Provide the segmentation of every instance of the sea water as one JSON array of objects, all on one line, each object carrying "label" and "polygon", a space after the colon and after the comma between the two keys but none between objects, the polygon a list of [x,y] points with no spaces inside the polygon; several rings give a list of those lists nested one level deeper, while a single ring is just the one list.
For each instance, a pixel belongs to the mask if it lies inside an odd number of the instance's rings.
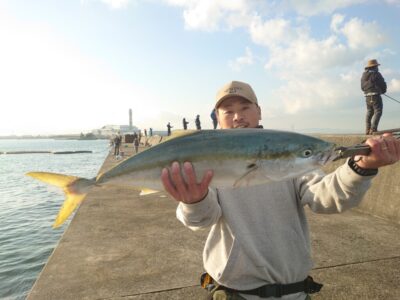
[{"label": "sea water", "polygon": [[13,151],[66,151],[89,150],[94,153],[70,154],[0,154],[0,299],[25,299],[39,274],[58,242],[69,222],[56,229],[51,228],[54,220],[64,200],[64,196],[61,190],[44,184],[24,174],[31,171],[42,171],[60,173],[89,178],[96,176],[109,151],[108,140],[64,140],[42,139],[0,139],[0,152]]}]

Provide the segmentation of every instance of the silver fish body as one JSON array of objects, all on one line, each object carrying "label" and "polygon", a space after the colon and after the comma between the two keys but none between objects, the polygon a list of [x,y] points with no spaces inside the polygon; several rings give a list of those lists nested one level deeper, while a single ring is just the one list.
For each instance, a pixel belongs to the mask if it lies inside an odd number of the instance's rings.
[{"label": "silver fish body", "polygon": [[181,163],[188,162],[192,163],[198,176],[202,176],[207,170],[214,170],[214,175],[211,185],[215,187],[236,187],[248,186],[266,183],[272,181],[286,180],[301,175],[319,167],[332,159],[335,145],[316,138],[291,132],[278,131],[259,129],[236,129],[234,130],[205,130],[185,133],[178,137],[172,138],[146,150],[120,163],[111,169],[92,179],[85,179],[67,175],[43,172],[31,172],[26,175],[30,176],[63,189],[66,195],[66,199],[52,227],[57,227],[61,225],[84,199],[86,195],[93,186],[112,185],[130,186],[137,190],[141,190],[142,195],[162,190],[160,175],[163,168],[169,168],[174,161]]},{"label": "silver fish body", "polygon": [[169,140],[140,153],[124,161],[105,173],[98,176],[96,181],[99,185],[108,182],[123,185],[132,185],[138,188],[144,187],[156,190],[162,190],[160,178],[161,170],[166,167],[170,167],[173,161],[181,163],[188,161],[192,163],[198,176],[202,176],[206,170],[214,170],[214,176],[211,185],[217,187],[233,187],[254,185],[274,181],[286,180],[301,175],[319,167],[328,161],[334,148],[332,144],[316,138],[291,132],[257,129],[232,129],[227,130],[202,130],[175,138]]}]

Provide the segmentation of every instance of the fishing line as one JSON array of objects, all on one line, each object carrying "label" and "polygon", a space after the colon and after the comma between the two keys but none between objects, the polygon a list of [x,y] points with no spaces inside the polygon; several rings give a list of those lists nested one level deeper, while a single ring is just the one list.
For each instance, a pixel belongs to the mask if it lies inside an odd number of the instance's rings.
[{"label": "fishing line", "polygon": [[400,101],[397,100],[385,94],[383,94],[383,95],[396,102],[400,104]]}]

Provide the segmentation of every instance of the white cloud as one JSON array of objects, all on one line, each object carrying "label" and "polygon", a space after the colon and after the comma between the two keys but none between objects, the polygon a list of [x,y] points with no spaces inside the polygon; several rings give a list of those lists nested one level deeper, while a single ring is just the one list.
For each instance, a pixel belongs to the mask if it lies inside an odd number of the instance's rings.
[{"label": "white cloud", "polygon": [[384,1],[390,5],[395,5],[400,6],[400,0],[386,0]]},{"label": "white cloud", "polygon": [[358,83],[359,79],[354,77],[338,78],[334,76],[323,76],[319,77],[315,76],[307,76],[304,78],[292,78],[284,85],[277,90],[275,95],[283,104],[283,111],[289,114],[295,114],[304,111],[314,111],[316,112],[334,107],[339,107],[347,104],[345,99],[358,97],[360,93],[358,90],[359,85]]},{"label": "white cloud", "polygon": [[245,54],[246,55],[237,58],[233,61],[229,61],[229,66],[235,71],[240,71],[244,66],[251,65],[254,63],[254,57],[252,52],[249,47],[246,47]]},{"label": "white cloud", "polygon": [[343,73],[339,75],[341,79],[344,82],[353,83],[360,79],[360,72],[356,72],[355,70],[351,70],[344,73]]},{"label": "white cloud", "polygon": [[313,72],[346,65],[354,61],[355,53],[349,52],[347,47],[338,40],[334,35],[322,40],[317,40],[313,39],[308,36],[303,36],[293,41],[285,48],[282,47],[270,49],[270,58],[266,66],[267,70],[273,68],[285,71],[305,73]]},{"label": "white cloud", "polygon": [[321,14],[328,14],[333,12],[336,10],[351,6],[357,4],[366,2],[369,0],[334,0],[336,1],[328,0],[287,0],[283,2],[287,10],[291,9],[295,10],[299,14],[305,16],[311,16]]},{"label": "white cloud", "polygon": [[393,93],[400,93],[400,79],[396,79],[394,78],[391,80],[390,81],[388,85],[388,92]]},{"label": "white cloud", "polygon": [[81,4],[84,5],[85,5],[91,1],[93,2],[95,1],[99,1],[105,4],[111,8],[112,9],[122,9],[127,7],[131,1],[132,0],[81,0]]},{"label": "white cloud", "polygon": [[185,10],[183,14],[185,20],[186,28],[190,29],[217,30],[219,21],[222,19],[223,15],[222,11],[219,6],[211,1],[206,0],[201,2],[194,6],[189,9]]},{"label": "white cloud", "polygon": [[332,16],[331,23],[330,27],[333,32],[338,33],[340,32],[339,27],[343,22],[345,18],[345,16],[340,14],[335,14]]},{"label": "white cloud", "polygon": [[267,69],[288,70],[295,73],[297,69],[302,72],[308,72],[348,66],[366,55],[370,49],[381,45],[385,41],[384,36],[381,32],[379,26],[373,22],[365,23],[358,19],[354,18],[347,22],[344,22],[345,16],[336,14],[332,16],[330,27],[332,31],[331,35],[321,39],[312,38],[307,26],[295,27],[289,22],[284,19],[273,19],[262,23],[260,17],[255,17],[249,28],[252,39],[255,43],[263,45],[268,48],[270,56],[266,66]]},{"label": "white cloud", "polygon": [[[395,77],[400,75],[400,70],[398,70],[386,67],[382,67],[382,64],[379,68],[379,69],[381,73],[384,77]],[[380,63],[379,59],[378,62]]]},{"label": "white cloud", "polygon": [[373,48],[378,46],[385,42],[386,38],[379,27],[375,22],[365,23],[361,20],[357,18],[353,18],[343,26],[340,31],[344,34],[347,39],[350,48]]},{"label": "white cloud", "polygon": [[183,15],[185,22],[185,29],[213,31],[221,28],[222,23],[230,28],[244,25],[244,20],[248,19],[247,12],[252,1],[240,0],[163,0],[171,5],[182,7],[184,8]]},{"label": "white cloud", "polygon": [[127,7],[130,1],[131,0],[100,0],[104,3],[108,5],[112,8],[114,9],[118,9],[122,8]]},{"label": "white cloud", "polygon": [[263,45],[269,47],[274,47],[283,44],[287,44],[297,37],[298,34],[294,28],[292,28],[290,22],[282,18],[271,19],[263,22],[260,16],[255,16],[249,26],[249,30],[252,40],[257,44]]}]

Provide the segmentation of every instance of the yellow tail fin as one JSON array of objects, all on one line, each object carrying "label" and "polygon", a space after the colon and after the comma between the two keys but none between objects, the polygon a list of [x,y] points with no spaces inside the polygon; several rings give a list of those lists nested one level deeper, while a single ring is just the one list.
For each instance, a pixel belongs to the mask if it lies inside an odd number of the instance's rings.
[{"label": "yellow tail fin", "polygon": [[34,178],[52,185],[63,188],[69,185],[78,179],[79,179],[79,177],[60,174],[55,173],[43,172],[28,172],[30,173],[25,174]]},{"label": "yellow tail fin", "polygon": [[66,198],[61,209],[60,210],[53,225],[53,229],[54,228],[58,227],[64,223],[70,215],[78,206],[84,199],[87,193],[95,181],[82,178],[74,176],[65,175],[61,174],[44,172],[30,172],[25,174],[34,178],[55,186],[62,188],[66,196]]},{"label": "yellow tail fin", "polygon": [[63,224],[66,221],[70,215],[75,209],[83,200],[85,198],[86,194],[74,194],[66,193],[66,198],[61,209],[60,210],[53,225],[53,228],[56,228]]}]

